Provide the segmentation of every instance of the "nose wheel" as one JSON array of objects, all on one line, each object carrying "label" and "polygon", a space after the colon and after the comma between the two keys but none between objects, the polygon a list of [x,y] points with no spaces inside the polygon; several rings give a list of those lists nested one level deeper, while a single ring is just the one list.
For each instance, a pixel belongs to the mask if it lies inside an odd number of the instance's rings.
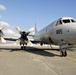
[{"label": "nose wheel", "polygon": [[68,44],[64,44],[64,43],[60,45],[60,56],[61,56],[64,57],[62,56],[66,57],[67,55],[67,48],[70,46]]},{"label": "nose wheel", "polygon": [[65,50],[61,50],[60,55],[66,57],[67,55],[67,51]]}]

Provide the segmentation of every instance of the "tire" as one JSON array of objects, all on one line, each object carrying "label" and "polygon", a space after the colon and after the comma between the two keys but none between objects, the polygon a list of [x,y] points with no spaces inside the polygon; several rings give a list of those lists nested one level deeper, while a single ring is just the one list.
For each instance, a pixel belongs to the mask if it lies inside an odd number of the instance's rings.
[{"label": "tire", "polygon": [[65,58],[67,56],[67,52],[65,50],[64,54]]},{"label": "tire", "polygon": [[24,46],[24,51],[26,48],[26,46]]},{"label": "tire", "polygon": [[62,50],[61,53],[61,57],[64,56],[64,52]]},{"label": "tire", "polygon": [[24,49],[22,45],[21,48],[22,51]]}]

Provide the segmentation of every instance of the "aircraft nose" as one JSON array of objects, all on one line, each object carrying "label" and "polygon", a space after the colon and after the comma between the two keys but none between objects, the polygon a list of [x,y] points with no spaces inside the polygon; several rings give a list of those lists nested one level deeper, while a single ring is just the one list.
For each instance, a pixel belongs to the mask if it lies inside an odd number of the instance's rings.
[{"label": "aircraft nose", "polygon": [[71,24],[73,25],[68,25],[68,28],[65,29],[67,30],[65,34],[67,36],[65,36],[68,42],[72,44],[76,44],[76,25],[74,24],[75,25]]},{"label": "aircraft nose", "polygon": [[68,28],[67,30],[66,28],[67,32],[66,30],[66,35],[72,37],[76,37],[76,24],[71,24],[73,25],[69,25]]}]

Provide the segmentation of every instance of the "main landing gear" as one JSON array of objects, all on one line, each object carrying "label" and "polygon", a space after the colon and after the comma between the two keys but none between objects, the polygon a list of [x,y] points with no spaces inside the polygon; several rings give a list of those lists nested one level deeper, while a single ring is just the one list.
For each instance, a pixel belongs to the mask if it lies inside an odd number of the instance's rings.
[{"label": "main landing gear", "polygon": [[26,46],[21,46],[21,50],[25,50],[26,48]]},{"label": "main landing gear", "polygon": [[26,45],[24,44],[22,44],[22,46],[20,42],[21,47],[21,50],[25,50],[26,48],[27,43]]}]

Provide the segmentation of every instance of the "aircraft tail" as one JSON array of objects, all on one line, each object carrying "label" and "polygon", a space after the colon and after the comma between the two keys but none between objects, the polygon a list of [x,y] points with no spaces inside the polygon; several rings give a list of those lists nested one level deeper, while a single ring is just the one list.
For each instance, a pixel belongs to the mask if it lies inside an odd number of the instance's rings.
[{"label": "aircraft tail", "polygon": [[39,32],[38,31],[36,26],[36,22],[35,24],[35,33]]}]

